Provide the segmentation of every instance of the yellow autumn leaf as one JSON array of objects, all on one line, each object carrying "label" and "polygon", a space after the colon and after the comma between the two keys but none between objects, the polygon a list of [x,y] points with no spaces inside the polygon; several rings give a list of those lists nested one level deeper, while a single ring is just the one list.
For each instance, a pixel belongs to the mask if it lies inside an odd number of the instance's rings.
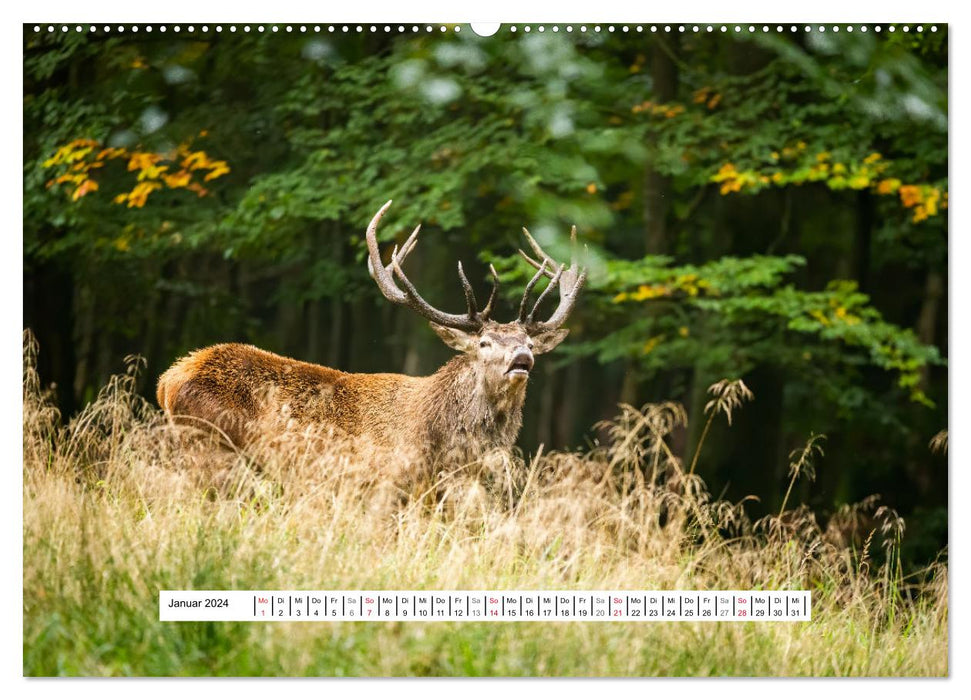
[{"label": "yellow autumn leaf", "polygon": [[889,178],[880,181],[877,186],[877,194],[892,194],[898,191],[902,183],[899,179],[893,178]]},{"label": "yellow autumn leaf", "polygon": [[204,181],[210,181],[230,172],[229,166],[223,161],[215,161],[210,164],[211,169],[209,173],[204,177]]},{"label": "yellow autumn leaf", "polygon": [[95,157],[98,160],[112,159],[128,155],[127,154],[127,150],[123,148],[110,147],[101,150]]},{"label": "yellow autumn leaf", "polygon": [[643,301],[669,295],[669,289],[663,285],[640,285],[636,291],[630,294],[630,298],[636,301]]},{"label": "yellow autumn leaf", "polygon": [[182,170],[170,175],[165,175],[163,179],[169,188],[175,188],[186,187],[191,180],[191,174],[184,170]]},{"label": "yellow autumn leaf", "polygon": [[815,309],[809,312],[811,316],[821,323],[822,325],[827,326],[831,325],[831,322],[821,310]]},{"label": "yellow autumn leaf", "polygon": [[853,325],[859,322],[860,318],[850,313],[849,313],[845,307],[839,306],[835,311],[835,316],[848,325]]},{"label": "yellow autumn leaf", "polygon": [[908,208],[919,204],[923,199],[923,197],[919,186],[913,185],[908,185],[904,186],[901,186],[898,191],[903,206]]},{"label": "yellow autumn leaf", "polygon": [[97,182],[88,178],[76,188],[72,195],[72,200],[76,201],[90,192],[98,190],[99,186]]},{"label": "yellow autumn leaf", "polygon": [[191,171],[211,167],[211,161],[203,150],[191,153],[183,159],[181,164],[183,168]]},{"label": "yellow autumn leaf", "polygon": [[141,152],[131,154],[128,165],[128,171],[140,170],[144,170],[152,166],[162,159],[161,155],[155,153]]},{"label": "yellow autumn leaf", "polygon": [[64,173],[54,180],[55,184],[63,184],[69,182],[79,186],[87,177],[81,173]]},{"label": "yellow autumn leaf", "polygon": [[734,180],[730,180],[723,183],[720,189],[720,194],[726,195],[732,192],[737,192],[741,190],[742,184],[741,180],[736,179]]},{"label": "yellow autumn leaf", "polygon": [[61,163],[70,151],[69,146],[63,146],[57,150],[54,155],[43,162],[43,167],[48,168]]},{"label": "yellow autumn leaf", "polygon": [[140,171],[137,179],[141,181],[149,179],[157,179],[169,169],[169,165],[149,165]]},{"label": "yellow autumn leaf", "polygon": [[808,179],[811,181],[816,181],[826,179],[829,174],[829,165],[824,162],[812,166],[809,170]]},{"label": "yellow autumn leaf", "polygon": [[157,181],[146,181],[138,184],[128,195],[128,207],[143,207],[146,202],[148,195],[153,191],[162,187]]},{"label": "yellow autumn leaf", "polygon": [[729,177],[733,177],[738,173],[735,166],[732,162],[727,162],[720,167],[716,175],[712,179],[717,182],[720,179],[725,179]]},{"label": "yellow autumn leaf", "polygon": [[662,342],[664,337],[663,335],[652,337],[652,338],[645,342],[642,348],[642,353],[646,355],[653,351]]}]

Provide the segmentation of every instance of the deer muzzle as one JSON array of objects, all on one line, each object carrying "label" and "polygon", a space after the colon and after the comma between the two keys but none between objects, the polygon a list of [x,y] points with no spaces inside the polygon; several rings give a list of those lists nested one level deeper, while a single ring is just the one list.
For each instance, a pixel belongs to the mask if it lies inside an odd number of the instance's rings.
[{"label": "deer muzzle", "polygon": [[511,360],[508,368],[506,372],[506,376],[523,378],[527,377],[533,366],[534,362],[532,354],[527,348],[523,347],[516,350]]}]

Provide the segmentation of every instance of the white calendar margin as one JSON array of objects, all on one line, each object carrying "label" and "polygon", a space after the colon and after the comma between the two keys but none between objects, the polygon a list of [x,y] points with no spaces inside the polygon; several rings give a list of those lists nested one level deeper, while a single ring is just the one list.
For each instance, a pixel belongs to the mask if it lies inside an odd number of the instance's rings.
[{"label": "white calendar margin", "polygon": [[[452,591],[405,591],[391,590],[369,591],[270,591],[164,590],[159,593],[159,621],[219,621],[396,622],[403,621],[426,622],[618,622],[724,621],[743,622],[811,622],[811,593],[807,591],[608,591],[543,590],[523,591],[490,590]],[[191,607],[170,605],[174,601],[196,604]],[[388,600],[399,603],[394,613],[390,609]],[[633,607],[641,613],[632,615],[632,599],[638,601]],[[731,614],[726,614],[726,605],[733,605]],[[714,598],[720,601],[715,615]]]}]

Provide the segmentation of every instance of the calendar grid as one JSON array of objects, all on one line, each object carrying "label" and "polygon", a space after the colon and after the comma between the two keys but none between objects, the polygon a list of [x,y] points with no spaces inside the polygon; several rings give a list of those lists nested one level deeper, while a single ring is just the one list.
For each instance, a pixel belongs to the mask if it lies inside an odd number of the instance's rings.
[{"label": "calendar grid", "polygon": [[516,591],[490,590],[466,591],[191,591],[159,591],[159,613],[161,621],[222,621],[387,622],[407,621],[492,622],[578,621],[585,622],[664,622],[681,621],[704,622],[811,622],[811,592],[802,590],[790,591]]}]

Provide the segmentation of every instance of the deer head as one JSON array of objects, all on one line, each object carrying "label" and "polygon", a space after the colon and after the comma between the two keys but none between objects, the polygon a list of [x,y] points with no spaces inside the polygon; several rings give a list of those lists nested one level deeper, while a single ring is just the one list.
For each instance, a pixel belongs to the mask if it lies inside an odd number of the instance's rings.
[{"label": "deer head", "polygon": [[[550,351],[566,338],[569,330],[561,328],[571,312],[586,279],[587,269],[578,267],[577,258],[576,227],[571,230],[572,253],[570,266],[558,265],[541,248],[525,228],[524,232],[537,260],[520,250],[522,257],[537,270],[526,286],[515,322],[499,323],[490,318],[498,292],[499,280],[494,267],[490,265],[493,287],[487,304],[480,310],[471,286],[464,272],[462,263],[458,261],[458,272],[468,308],[464,314],[445,313],[433,307],[424,300],[402,270],[401,265],[416,245],[420,226],[416,227],[400,249],[396,245],[387,266],[382,263],[376,237],[377,225],[392,202],[388,201],[375,215],[367,229],[366,238],[369,251],[368,270],[386,299],[395,303],[409,307],[430,321],[431,327],[448,346],[469,356],[482,371],[481,376],[494,389],[524,387],[534,364],[534,356]],[[546,321],[537,320],[536,315],[543,301],[556,287],[559,291],[559,305]],[[529,298],[536,285],[544,275],[552,280],[530,307]]]}]

